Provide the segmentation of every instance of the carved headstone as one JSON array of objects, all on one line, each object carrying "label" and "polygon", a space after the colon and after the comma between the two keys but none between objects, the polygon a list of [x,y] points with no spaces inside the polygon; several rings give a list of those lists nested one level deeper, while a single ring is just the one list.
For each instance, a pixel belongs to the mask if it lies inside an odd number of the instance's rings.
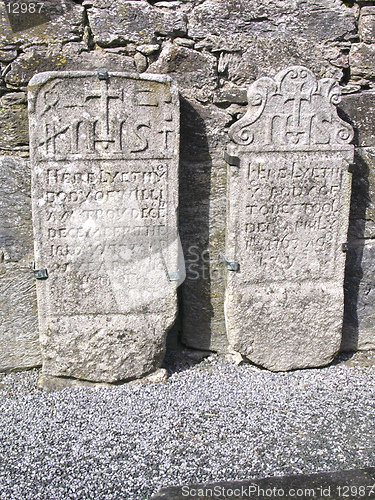
[{"label": "carved headstone", "polygon": [[272,370],[283,370],[324,365],[330,362],[340,348],[343,313],[343,286],[345,255],[351,188],[351,175],[348,168],[353,159],[353,146],[349,144],[353,137],[352,127],[338,117],[336,106],[340,100],[340,87],[333,79],[316,80],[312,72],[303,67],[297,66],[279,72],[274,79],[262,77],[250,86],[248,92],[248,109],[244,117],[231,126],[229,133],[231,141],[226,158],[229,164],[227,237],[226,248],[227,267],[235,270],[227,273],[226,318],[229,341],[232,347],[253,362]]},{"label": "carved headstone", "polygon": [[183,271],[178,272],[177,202],[178,197],[179,119],[179,95],[168,77],[155,75],[141,77],[119,73],[103,72],[54,72],[37,74],[29,83],[29,101],[33,179],[33,213],[36,268],[40,271],[37,285],[40,337],[42,349],[44,375],[69,377],[97,382],[112,382],[139,377],[152,371],[159,366],[163,358],[166,334],[176,316],[176,287]]}]

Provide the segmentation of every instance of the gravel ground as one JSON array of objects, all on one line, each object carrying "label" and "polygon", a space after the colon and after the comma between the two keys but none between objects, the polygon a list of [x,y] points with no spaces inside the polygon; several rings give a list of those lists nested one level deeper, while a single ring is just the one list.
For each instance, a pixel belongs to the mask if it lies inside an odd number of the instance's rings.
[{"label": "gravel ground", "polygon": [[375,466],[374,441],[375,404],[374,397],[375,368],[371,362],[368,366],[339,363],[323,369],[294,371],[286,374],[268,372],[249,365],[236,366],[221,358],[213,356],[189,369],[173,373],[166,384],[130,385],[96,389],[65,389],[59,392],[45,393],[36,389],[37,371],[6,375],[0,379],[0,500],[133,499],[146,499],[163,486],[289,474],[348,469],[355,467]]}]

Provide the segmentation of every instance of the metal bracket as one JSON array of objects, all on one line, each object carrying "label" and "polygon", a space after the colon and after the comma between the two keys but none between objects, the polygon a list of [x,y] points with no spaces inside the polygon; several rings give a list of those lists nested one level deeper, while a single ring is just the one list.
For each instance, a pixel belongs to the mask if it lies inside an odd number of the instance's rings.
[{"label": "metal bracket", "polygon": [[109,74],[107,69],[105,68],[102,68],[98,69],[98,76],[99,80],[109,80]]},{"label": "metal bracket", "polygon": [[240,158],[236,156],[229,155],[225,150],[224,153],[224,159],[229,165],[237,167],[240,167]]},{"label": "metal bracket", "polygon": [[219,255],[225,266],[229,271],[238,272],[240,268],[240,264],[238,262],[232,261],[232,262],[227,259],[223,253],[219,253]]},{"label": "metal bracket", "polygon": [[179,281],[180,275],[179,271],[175,272],[168,273],[169,282],[170,281]]},{"label": "metal bracket", "polygon": [[349,247],[348,243],[343,243],[342,246],[342,252],[347,253],[349,251]]},{"label": "metal bracket", "polygon": [[47,269],[42,269],[38,270],[34,270],[34,277],[39,280],[46,280],[48,277],[48,273]]}]

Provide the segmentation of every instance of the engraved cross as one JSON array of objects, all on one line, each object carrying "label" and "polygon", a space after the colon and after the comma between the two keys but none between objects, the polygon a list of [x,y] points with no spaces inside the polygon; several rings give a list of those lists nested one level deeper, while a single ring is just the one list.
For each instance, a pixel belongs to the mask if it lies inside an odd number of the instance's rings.
[{"label": "engraved cross", "polygon": [[306,90],[308,91],[303,92],[303,88],[306,82],[296,82],[296,87],[292,92],[288,92],[285,97],[284,102],[285,103],[289,101],[293,101],[294,106],[293,107],[293,129],[297,132],[300,125],[301,117],[301,106],[303,101],[311,102],[311,89]]},{"label": "engraved cross", "polygon": [[101,118],[105,124],[104,131],[104,136],[101,140],[112,142],[109,138],[110,127],[109,122],[109,113],[110,99],[119,99],[123,100],[123,93],[121,89],[111,93],[109,90],[109,84],[108,80],[100,80],[101,87],[100,92],[96,93],[90,92],[90,94],[85,96],[85,100],[88,101],[89,99],[100,98]]}]

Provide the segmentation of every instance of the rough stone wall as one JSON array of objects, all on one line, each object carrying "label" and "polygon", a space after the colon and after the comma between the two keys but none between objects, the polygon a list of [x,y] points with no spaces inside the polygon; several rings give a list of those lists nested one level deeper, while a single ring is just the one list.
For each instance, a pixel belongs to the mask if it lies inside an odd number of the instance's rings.
[{"label": "rough stone wall", "polygon": [[0,154],[28,157],[28,132],[25,87],[35,73],[43,71],[106,68],[111,71],[167,73],[176,81],[181,94],[180,230],[187,268],[187,277],[180,290],[181,339],[189,347],[225,352],[227,347],[224,317],[224,272],[218,253],[224,250],[226,205],[226,165],[223,159],[223,151],[228,143],[227,130],[245,111],[247,86],[261,76],[273,76],[287,66],[298,64],[309,67],[318,78],[331,77],[340,82],[344,96],[341,108],[343,116],[356,128],[357,161],[353,169],[353,193],[347,265],[346,304],[343,349],[375,348],[374,316],[375,268],[373,263],[375,227],[375,130],[373,123],[375,112],[375,8],[375,2],[331,0],[75,0],[66,0],[66,13],[45,23],[13,33],[6,17],[4,2],[0,2],[0,61],[1,65]]}]

